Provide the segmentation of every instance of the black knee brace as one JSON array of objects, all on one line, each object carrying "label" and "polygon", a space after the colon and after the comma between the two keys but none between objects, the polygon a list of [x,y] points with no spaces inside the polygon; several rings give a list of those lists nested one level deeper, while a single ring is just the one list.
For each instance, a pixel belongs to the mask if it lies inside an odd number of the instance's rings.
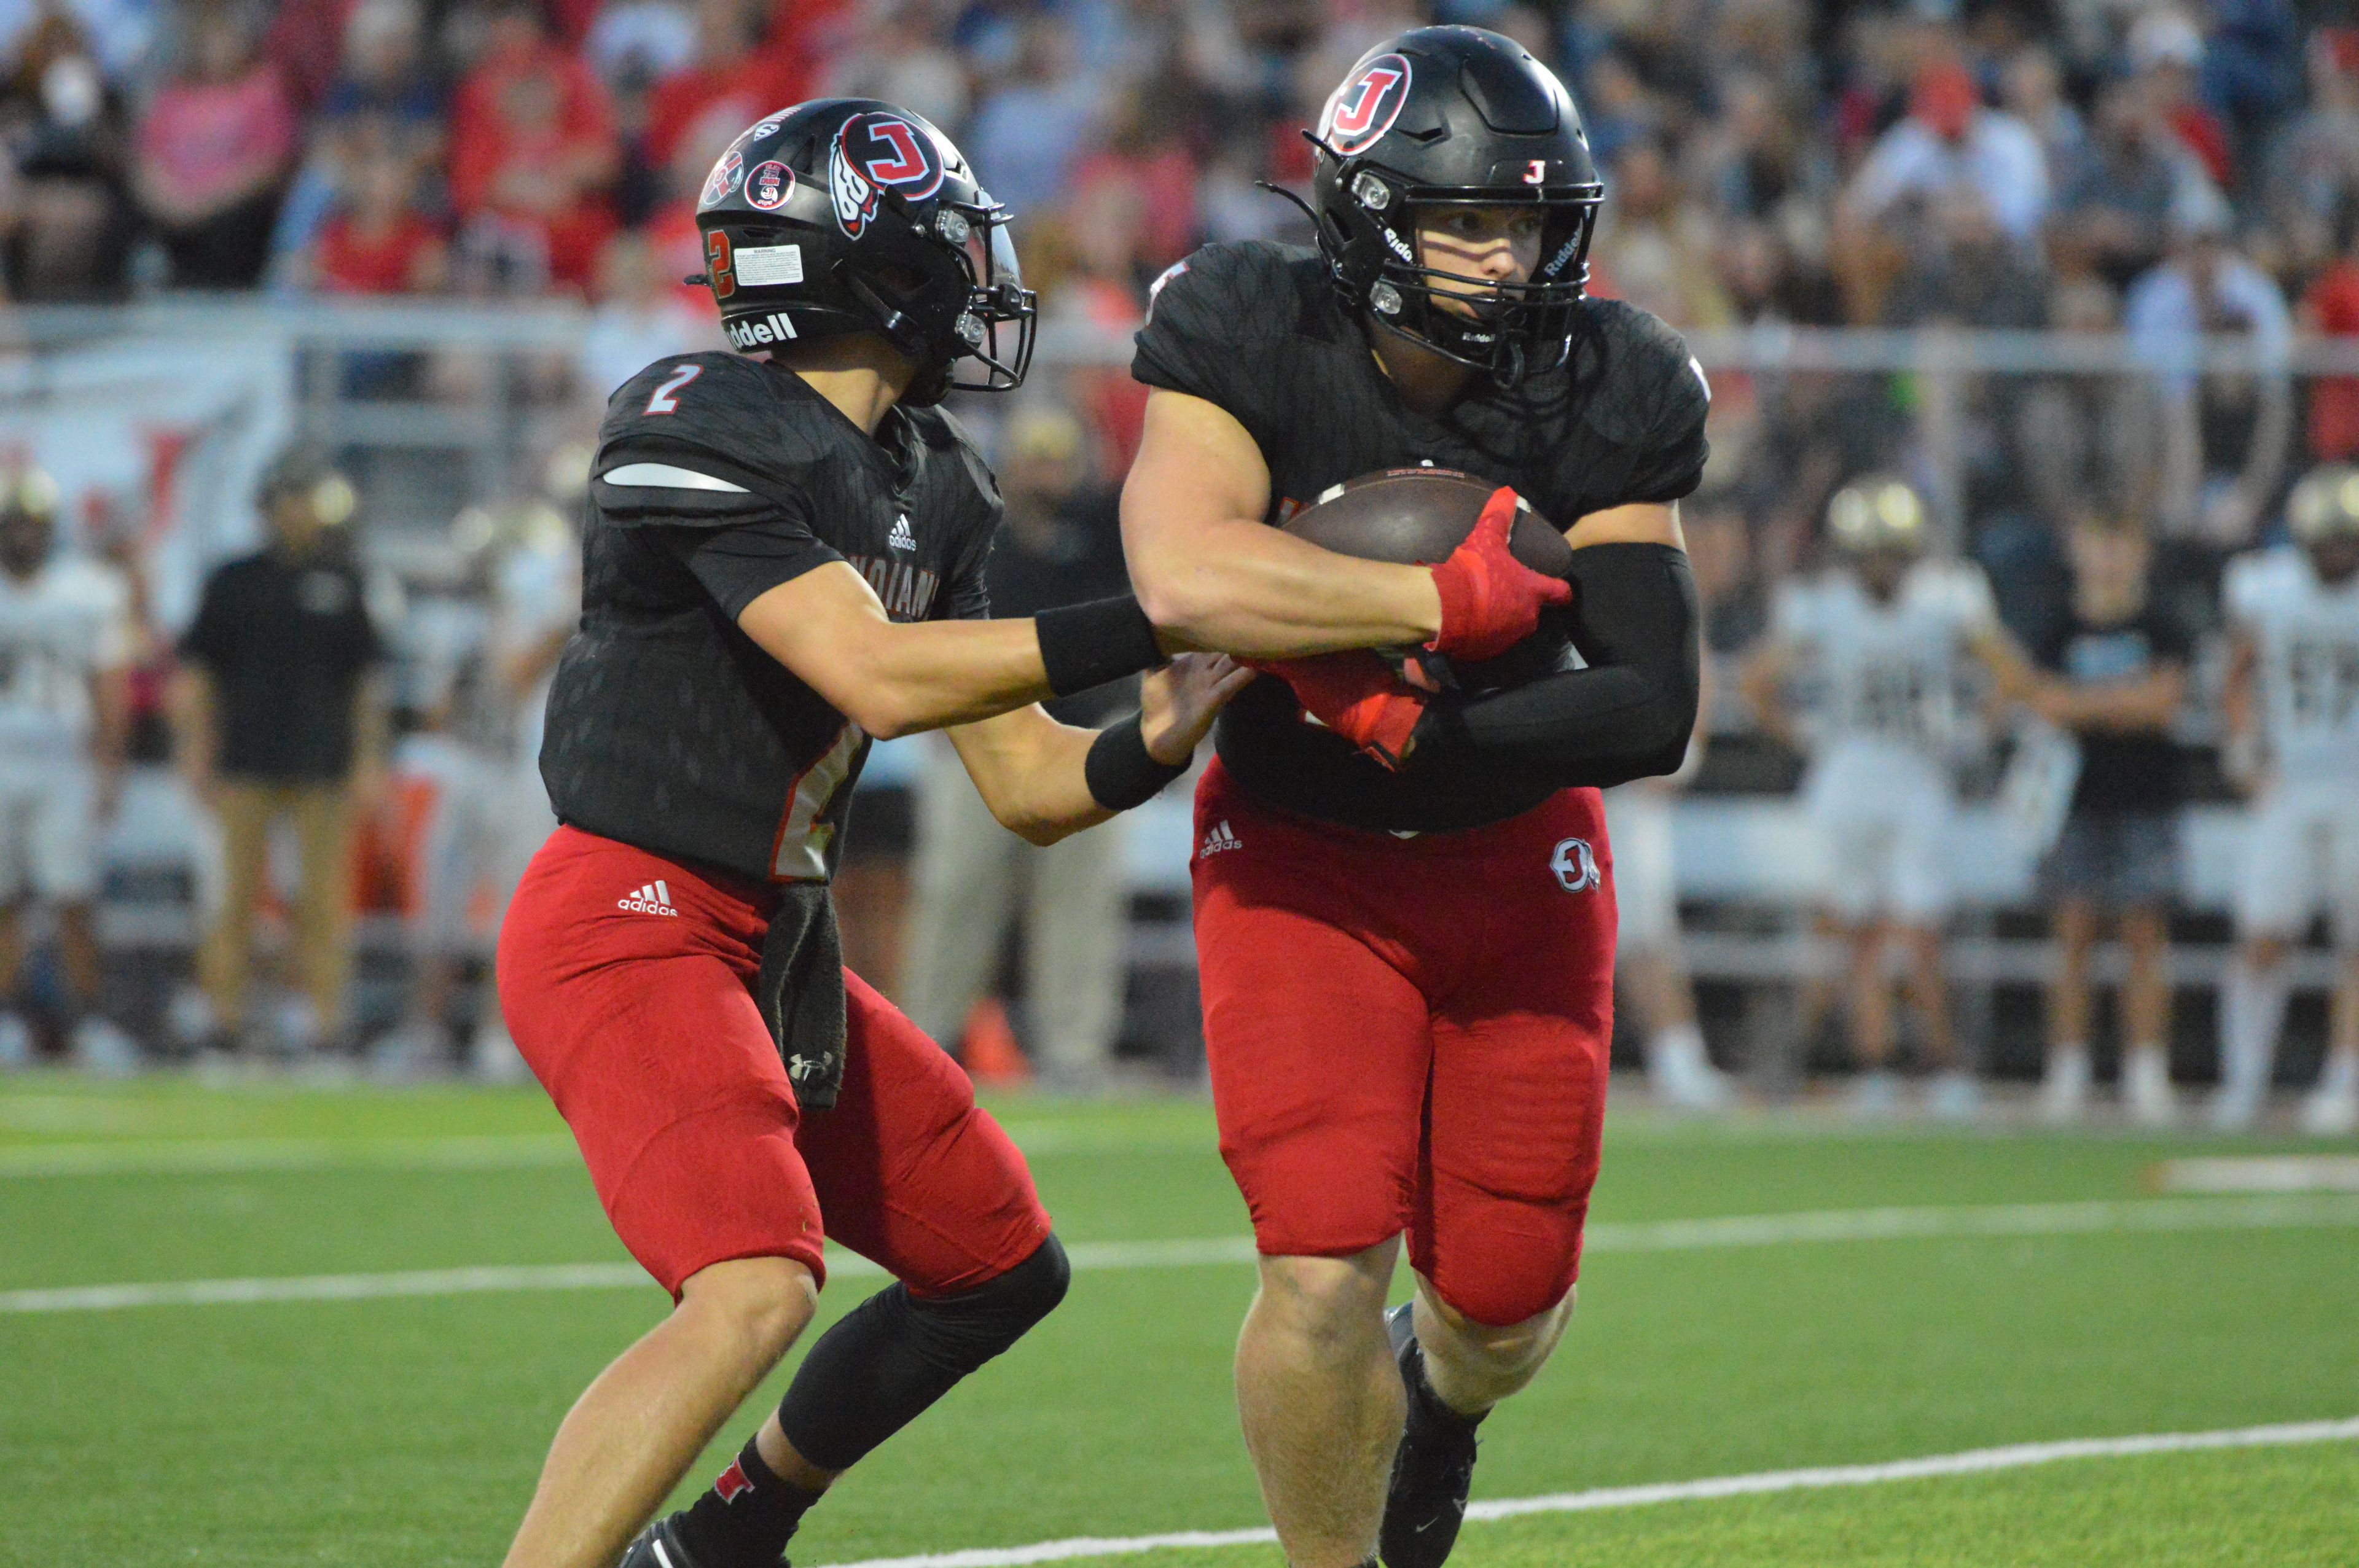
[{"label": "black knee brace", "polygon": [[916,1298],[899,1282],[869,1298],[820,1338],[799,1370],[779,1408],[780,1425],[796,1451],[813,1465],[828,1470],[845,1470],[947,1392],[956,1382],[1010,1346],[1060,1303],[1070,1283],[1070,1263],[1053,1234],[1025,1262],[976,1288],[945,1297]]}]

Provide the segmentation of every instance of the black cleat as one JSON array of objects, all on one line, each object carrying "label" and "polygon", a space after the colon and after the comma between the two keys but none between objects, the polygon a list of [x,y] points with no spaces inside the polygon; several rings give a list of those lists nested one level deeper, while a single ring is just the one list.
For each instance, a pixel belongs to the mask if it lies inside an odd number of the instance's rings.
[{"label": "black cleat", "polygon": [[1403,1438],[1396,1454],[1380,1533],[1380,1551],[1384,1568],[1441,1568],[1454,1546],[1467,1509],[1477,1447],[1476,1424],[1442,1405],[1426,1379],[1422,1352],[1414,1336],[1413,1303],[1405,1303],[1387,1314],[1387,1331],[1407,1390],[1407,1420]]},{"label": "black cleat", "polygon": [[[708,1564],[687,1549],[676,1528],[685,1513],[680,1511],[649,1525],[631,1544],[617,1568],[708,1568]],[[792,1568],[783,1557],[777,1559],[774,1568]]]},{"label": "black cleat", "polygon": [[651,1524],[636,1538],[625,1553],[618,1568],[703,1568],[678,1539],[672,1529],[673,1520],[668,1518]]},{"label": "black cleat", "polygon": [[[682,1515],[676,1513],[647,1527],[631,1544],[618,1568],[708,1568],[701,1560],[693,1555],[679,1537],[675,1527]],[[790,1568],[781,1558],[777,1568]]]}]

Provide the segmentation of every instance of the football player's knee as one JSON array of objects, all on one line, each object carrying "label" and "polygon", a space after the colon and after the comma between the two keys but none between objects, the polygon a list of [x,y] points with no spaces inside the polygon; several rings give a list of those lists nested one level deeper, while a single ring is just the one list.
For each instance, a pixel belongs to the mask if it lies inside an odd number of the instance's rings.
[{"label": "football player's knee", "polygon": [[1069,1290],[1071,1266],[1060,1243],[1052,1233],[1024,1262],[978,1287],[949,1296],[909,1299],[909,1327],[922,1353],[939,1367],[962,1375],[972,1372],[1008,1348],[1059,1305]]},{"label": "football player's knee", "polygon": [[1545,1357],[1561,1334],[1572,1307],[1575,1294],[1570,1289],[1556,1303],[1515,1323],[1501,1325],[1477,1321],[1442,1302],[1430,1302],[1441,1320],[1451,1349],[1504,1373],[1520,1370]]},{"label": "football player's knee", "polygon": [[705,1330],[717,1342],[739,1347],[755,1357],[773,1363],[782,1357],[812,1316],[816,1294],[810,1272],[801,1263],[781,1257],[734,1259],[704,1269],[683,1282],[679,1313]]},{"label": "football player's knee", "polygon": [[1317,1336],[1346,1338],[1364,1331],[1381,1315],[1388,1271],[1372,1271],[1364,1254],[1343,1258],[1318,1257],[1269,1257],[1262,1260],[1262,1290],[1299,1331]]}]

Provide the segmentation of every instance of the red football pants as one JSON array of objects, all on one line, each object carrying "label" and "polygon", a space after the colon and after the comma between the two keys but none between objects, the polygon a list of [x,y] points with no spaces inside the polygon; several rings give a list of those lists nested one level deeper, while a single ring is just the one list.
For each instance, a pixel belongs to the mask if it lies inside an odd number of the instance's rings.
[{"label": "red football pants", "polygon": [[836,1107],[805,1118],[752,993],[769,909],[765,889],[726,881],[616,841],[561,827],[533,859],[502,927],[497,967],[502,1006],[513,1037],[575,1135],[609,1218],[628,1249],[676,1298],[685,1279],[714,1262],[755,1255],[793,1258],[823,1281],[822,1235],[876,1262],[924,1296],[970,1290],[1019,1264],[1045,1241],[1050,1227],[1020,1153],[991,1116],[976,1108],[964,1072],[887,1001],[847,969],[848,1064]]},{"label": "red football pants", "polygon": [[1404,838],[1321,824],[1255,800],[1215,762],[1198,789],[1193,870],[1205,1035],[1223,1153],[1247,1202],[1262,1254],[1348,1257],[1407,1232],[1411,1262],[1447,1303],[1478,1323],[1517,1324],[1555,1305],[1576,1280],[1582,1227],[1598,1165],[1609,1062],[1615,913],[1601,802],[1596,790],[1567,790],[1522,816],[1475,830]]}]

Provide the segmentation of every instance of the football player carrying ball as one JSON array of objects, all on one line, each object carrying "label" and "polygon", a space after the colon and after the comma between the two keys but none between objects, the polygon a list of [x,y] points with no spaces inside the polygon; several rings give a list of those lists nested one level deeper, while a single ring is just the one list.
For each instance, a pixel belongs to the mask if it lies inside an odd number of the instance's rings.
[{"label": "football player carrying ball", "polygon": [[[1674,504],[1700,481],[1709,388],[1679,336],[1644,310],[1585,296],[1588,243],[1603,192],[1574,104],[1559,80],[1515,42],[1484,30],[1449,26],[1408,31],[1371,49],[1331,97],[1314,136],[1316,250],[1256,243],[1208,246],[1160,279],[1133,368],[1152,393],[1122,513],[1135,588],[1158,627],[1273,669],[1228,707],[1199,797],[1194,884],[1206,1038],[1223,1154],[1251,1208],[1263,1274],[1237,1352],[1237,1390],[1247,1441],[1278,1536],[1294,1568],[1432,1568],[1450,1554],[1469,1491],[1478,1422],[1541,1367],[1568,1322],[1606,1092],[1615,914],[1597,786],[1677,769],[1696,715],[1698,611]],[[1356,476],[1429,464],[1477,475],[1502,488],[1467,543],[1438,569],[1348,557],[1271,526]],[[1497,689],[1441,689],[1433,668],[1490,660],[1525,638],[1567,583],[1521,566],[1506,547],[1516,496],[1567,532],[1571,637],[1586,663]],[[1419,1281],[1414,1303],[1384,1310],[1402,1236]],[[1408,661],[1338,650],[1408,647]]]}]

